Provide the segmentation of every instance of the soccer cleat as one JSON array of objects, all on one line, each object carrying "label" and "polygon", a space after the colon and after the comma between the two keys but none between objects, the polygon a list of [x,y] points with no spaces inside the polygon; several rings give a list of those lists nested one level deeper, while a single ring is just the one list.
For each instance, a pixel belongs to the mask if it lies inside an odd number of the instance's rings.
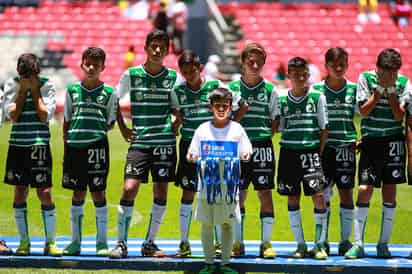
[{"label": "soccer cleat", "polygon": [[387,243],[379,243],[376,248],[377,248],[377,257],[380,258],[391,258],[391,252],[389,250]]},{"label": "soccer cleat", "polygon": [[4,240],[0,240],[0,255],[6,256],[11,255],[13,254],[11,253],[13,253],[11,248],[9,248]]},{"label": "soccer cleat", "polygon": [[292,258],[298,259],[307,257],[308,255],[307,245],[304,243],[300,244],[298,244],[297,249],[291,254]]},{"label": "soccer cleat", "polygon": [[326,247],[323,244],[317,243],[312,250],[314,259],[320,260],[324,260],[328,258],[328,255],[326,251]]},{"label": "soccer cleat", "polygon": [[16,250],[15,254],[18,256],[28,256],[30,253],[30,241],[28,240],[21,240],[19,245],[17,249]]},{"label": "soccer cleat", "polygon": [[109,258],[113,259],[117,259],[126,258],[128,254],[127,247],[124,241],[118,241],[117,245],[109,252]]},{"label": "soccer cleat", "polygon": [[219,242],[215,242],[215,256],[219,258],[220,256],[221,258],[222,252],[222,244]]},{"label": "soccer cleat", "polygon": [[207,264],[205,268],[201,269],[199,272],[199,274],[212,274],[216,272],[217,271],[217,267],[213,264]]},{"label": "soccer cleat", "polygon": [[352,243],[350,241],[346,240],[339,242],[338,251],[338,255],[340,256],[344,256],[347,251],[351,249],[352,245]]},{"label": "soccer cleat", "polygon": [[48,242],[50,243],[46,243],[44,249],[44,255],[47,256],[59,257],[63,255],[63,250],[57,247],[57,245],[53,242]]},{"label": "soccer cleat", "polygon": [[355,259],[364,257],[364,248],[362,246],[358,245],[353,245],[352,248],[345,253],[345,258],[348,259]]},{"label": "soccer cleat", "polygon": [[190,243],[187,241],[183,241],[179,244],[179,248],[178,255],[181,257],[187,257],[191,256],[191,250]]},{"label": "soccer cleat", "polygon": [[270,242],[265,242],[260,244],[260,250],[259,255],[261,258],[268,259],[275,258],[276,256],[276,254]]},{"label": "soccer cleat", "polygon": [[141,251],[142,256],[147,257],[164,257],[166,256],[161,249],[157,248],[159,247],[151,241],[147,241],[142,244]]},{"label": "soccer cleat", "polygon": [[221,265],[219,268],[219,273],[226,274],[238,274],[238,272],[229,266],[227,265]]},{"label": "soccer cleat", "polygon": [[106,242],[97,242],[96,245],[96,256],[103,257],[105,257],[109,255],[109,253],[108,246]]},{"label": "soccer cleat", "polygon": [[233,243],[232,252],[231,256],[235,258],[239,258],[245,256],[245,247],[244,243],[243,243],[236,241]]},{"label": "soccer cleat", "polygon": [[80,255],[81,249],[81,244],[79,242],[73,241],[63,250],[63,255],[72,256],[76,256]]}]

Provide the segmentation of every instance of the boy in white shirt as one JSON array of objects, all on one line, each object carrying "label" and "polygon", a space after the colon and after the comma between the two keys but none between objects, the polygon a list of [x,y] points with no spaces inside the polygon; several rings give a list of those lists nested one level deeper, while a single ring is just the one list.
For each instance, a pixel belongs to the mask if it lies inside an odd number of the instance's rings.
[{"label": "boy in white shirt", "polygon": [[192,161],[199,160],[198,166],[199,176],[199,183],[198,187],[199,193],[197,206],[195,212],[195,218],[202,223],[201,239],[207,266],[198,273],[213,273],[217,270],[214,261],[215,250],[213,238],[214,234],[213,226],[220,224],[222,228],[222,258],[219,273],[238,273],[229,266],[233,238],[232,231],[232,224],[235,219],[240,219],[239,196],[240,168],[239,159],[248,160],[252,152],[252,146],[245,131],[239,123],[229,120],[232,102],[232,93],[224,88],[216,88],[209,96],[211,109],[213,113],[213,120],[201,124],[195,132],[187,154],[187,160]]}]

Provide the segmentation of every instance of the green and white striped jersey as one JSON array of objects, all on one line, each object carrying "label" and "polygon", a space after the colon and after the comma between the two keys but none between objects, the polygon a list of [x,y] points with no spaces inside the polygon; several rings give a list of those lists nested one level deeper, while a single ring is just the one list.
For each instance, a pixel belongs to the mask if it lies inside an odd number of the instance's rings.
[{"label": "green and white striped jersey", "polygon": [[299,97],[294,97],[290,91],[278,91],[275,102],[275,115],[276,119],[280,119],[281,138],[280,143],[281,147],[289,149],[311,149],[319,147],[320,143],[320,131],[327,128],[328,123],[326,99],[324,95],[318,91],[313,90],[309,90],[305,96]]},{"label": "green and white striped jersey", "polygon": [[[18,121],[13,124],[9,141],[10,145],[26,147],[27,146],[48,144],[50,140],[49,121],[53,116],[55,111],[56,105],[55,96],[56,92],[54,83],[45,77],[40,77],[40,94],[48,112],[48,118],[46,123],[40,122],[30,90],[27,90],[26,99],[23,108],[23,110],[19,117]],[[20,80],[17,76],[16,78],[12,78],[6,81],[4,89],[4,107],[7,117],[10,118],[10,111],[12,106],[14,105],[17,98],[20,87]]]},{"label": "green and white striped jersey", "polygon": [[272,122],[274,119],[274,106],[276,94],[273,84],[272,84],[266,80],[263,80],[255,86],[250,87],[240,79],[229,83],[229,87],[235,96],[239,96],[241,98],[238,104],[242,105],[245,101],[249,104],[248,110],[240,122],[246,131],[251,142],[266,140],[271,139],[272,135]]},{"label": "green and white striped jersey", "polygon": [[67,142],[70,146],[77,147],[86,147],[91,144],[107,137],[107,132],[110,125],[116,121],[117,111],[117,98],[112,87],[104,84],[90,90],[85,87],[79,82],[68,85],[64,107],[64,113],[65,121],[70,123],[67,138]]},{"label": "green and white striped jersey", "polygon": [[213,114],[209,108],[209,103],[210,101],[208,97],[211,92],[216,88],[224,86],[220,81],[216,80],[210,80],[203,83],[203,84],[199,90],[194,91],[188,86],[186,81],[176,86],[173,93],[174,99],[177,103],[178,107],[177,108],[181,112],[182,118],[182,125],[180,133],[183,140],[190,142],[196,129],[204,122],[212,120]]},{"label": "green and white striped jersey", "polygon": [[337,147],[340,146],[355,142],[357,138],[356,129],[354,123],[354,116],[356,112],[356,84],[347,80],[346,79],[346,84],[341,90],[334,90],[327,86],[326,81],[325,81],[312,85],[311,89],[318,91],[324,94],[327,102],[328,116],[328,145]]},{"label": "green and white striped jersey", "polygon": [[136,136],[135,140],[132,142],[131,147],[136,147],[147,148],[159,146],[175,146],[176,142],[176,138],[171,128],[171,110],[176,108],[175,102],[172,102],[172,98],[171,94],[177,80],[178,75],[176,71],[171,69],[166,68],[155,76],[146,72],[142,65],[136,67],[130,68],[123,73],[118,86],[119,98],[123,97],[126,93],[130,95],[132,123],[134,132]]},{"label": "green and white striped jersey", "polygon": [[[362,137],[375,138],[398,135],[403,134],[403,127],[402,125],[403,121],[395,121],[387,96],[382,96],[375,107],[370,113],[368,117],[362,117],[361,122],[361,129]],[[357,95],[356,100],[359,106],[366,102],[373,93],[378,84],[378,77],[375,71],[368,71],[362,73],[359,78],[357,88]],[[407,105],[411,109],[411,101],[412,87],[408,78],[402,75],[398,75],[396,82],[396,92],[400,105]]]}]

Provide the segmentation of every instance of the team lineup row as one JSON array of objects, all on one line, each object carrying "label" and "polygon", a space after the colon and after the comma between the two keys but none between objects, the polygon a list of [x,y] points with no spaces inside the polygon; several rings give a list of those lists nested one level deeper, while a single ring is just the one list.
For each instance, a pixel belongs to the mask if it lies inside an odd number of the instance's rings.
[{"label": "team lineup row", "polygon": [[[272,138],[278,131],[281,135],[277,171],[277,192],[288,197],[288,213],[292,231],[297,243],[297,249],[291,256],[295,258],[313,257],[317,259],[327,259],[329,252],[328,238],[329,208],[333,185],[337,186],[340,199],[340,222],[341,236],[338,253],[350,259],[364,257],[363,240],[368,210],[374,187],[381,187],[383,198],[381,234],[377,247],[377,256],[384,258],[392,257],[388,247],[396,205],[396,185],[406,181],[406,158],[403,122],[406,112],[412,111],[412,87],[408,78],[398,73],[402,63],[400,54],[394,49],[383,49],[377,58],[376,69],[362,73],[357,84],[344,79],[348,65],[348,54],[343,48],[330,48],[325,55],[326,80],[308,87],[306,83],[309,76],[307,61],[297,56],[288,61],[288,77],[292,86],[289,91],[279,91],[260,75],[266,60],[266,51],[257,43],[248,43],[241,53],[242,78],[225,85],[218,80],[202,79],[203,66],[195,53],[186,50],[177,60],[181,76],[174,70],[164,67],[163,62],[169,50],[169,37],[162,31],[156,30],[149,33],[145,42],[146,62],[123,73],[116,89],[104,84],[99,78],[105,63],[105,54],[102,49],[93,47],[84,50],[81,62],[83,77],[81,81],[68,86],[64,108],[64,135],[65,149],[62,185],[73,190],[71,213],[72,243],[61,251],[55,244],[55,206],[50,193],[51,183],[51,158],[48,122],[53,117],[55,106],[55,91],[53,83],[47,78],[41,76],[37,57],[32,54],[22,54],[16,63],[19,76],[6,82],[2,106],[5,116],[13,122],[4,181],[15,186],[14,206],[15,218],[20,238],[20,244],[16,251],[16,255],[28,255],[30,251],[26,201],[29,186],[35,187],[41,203],[46,235],[45,255],[80,255],[82,220],[87,187],[91,193],[95,207],[97,221],[96,254],[117,259],[127,257],[128,230],[139,185],[147,182],[150,170],[153,181],[154,194],[149,227],[142,249],[142,256],[160,256],[164,255],[154,242],[166,209],[168,182],[174,181],[183,188],[179,215],[180,235],[179,256],[190,256],[189,231],[195,194],[199,190],[197,166],[186,158],[196,129],[203,123],[213,120],[216,113],[226,111],[232,113],[231,118],[243,127],[253,147],[250,160],[241,162],[241,181],[237,204],[240,215],[230,225],[228,220],[211,222],[220,235],[233,235],[215,241],[222,247],[222,265],[228,265],[230,256],[241,257],[245,255],[243,240],[243,222],[248,187],[252,182],[260,201],[261,238],[260,257],[273,258],[277,255],[270,242],[274,220],[272,193],[274,188],[275,160]],[[105,193],[109,164],[107,133],[117,120],[123,138],[130,143],[125,165],[123,192],[118,209],[118,244],[109,252],[107,244],[107,211]],[[300,213],[301,185],[305,196],[311,196],[314,202],[315,232],[315,247],[309,251],[305,242]],[[130,96],[132,129],[128,128],[118,108],[118,98]],[[224,101],[212,104],[209,95],[222,88],[231,90],[230,104]],[[361,154],[358,169],[359,193],[355,204],[353,199],[356,165],[355,152],[358,148]],[[354,116],[358,111],[361,115],[361,143],[354,125]],[[176,154],[176,131],[180,131],[179,158]],[[354,244],[348,241],[354,226]],[[407,118],[407,128],[412,120]]]}]

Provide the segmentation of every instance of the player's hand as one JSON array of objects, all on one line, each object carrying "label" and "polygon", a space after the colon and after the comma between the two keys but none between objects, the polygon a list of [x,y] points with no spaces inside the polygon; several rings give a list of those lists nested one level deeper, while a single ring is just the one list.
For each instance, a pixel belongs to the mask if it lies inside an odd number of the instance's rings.
[{"label": "player's hand", "polygon": [[361,147],[362,141],[359,140],[357,141],[352,144],[352,149],[355,151],[353,152],[359,153],[361,151]]},{"label": "player's hand", "polygon": [[125,141],[130,143],[131,142],[135,140],[136,139],[136,135],[134,134],[133,130],[128,128],[123,128],[125,129],[121,130],[121,133]]},{"label": "player's hand", "polygon": [[198,158],[197,156],[189,152],[188,152],[186,156],[187,161],[192,162],[196,162]]},{"label": "player's hand", "polygon": [[38,76],[36,75],[32,75],[32,77],[31,75],[29,79],[30,81],[30,89],[33,91],[39,91],[40,89],[40,80]]},{"label": "player's hand", "polygon": [[251,155],[252,154],[245,152],[247,153],[243,153],[240,155],[240,159],[246,161],[250,159]]},{"label": "player's hand", "polygon": [[20,78],[19,85],[20,83],[20,91],[26,93],[31,87],[31,82],[30,78]]}]

